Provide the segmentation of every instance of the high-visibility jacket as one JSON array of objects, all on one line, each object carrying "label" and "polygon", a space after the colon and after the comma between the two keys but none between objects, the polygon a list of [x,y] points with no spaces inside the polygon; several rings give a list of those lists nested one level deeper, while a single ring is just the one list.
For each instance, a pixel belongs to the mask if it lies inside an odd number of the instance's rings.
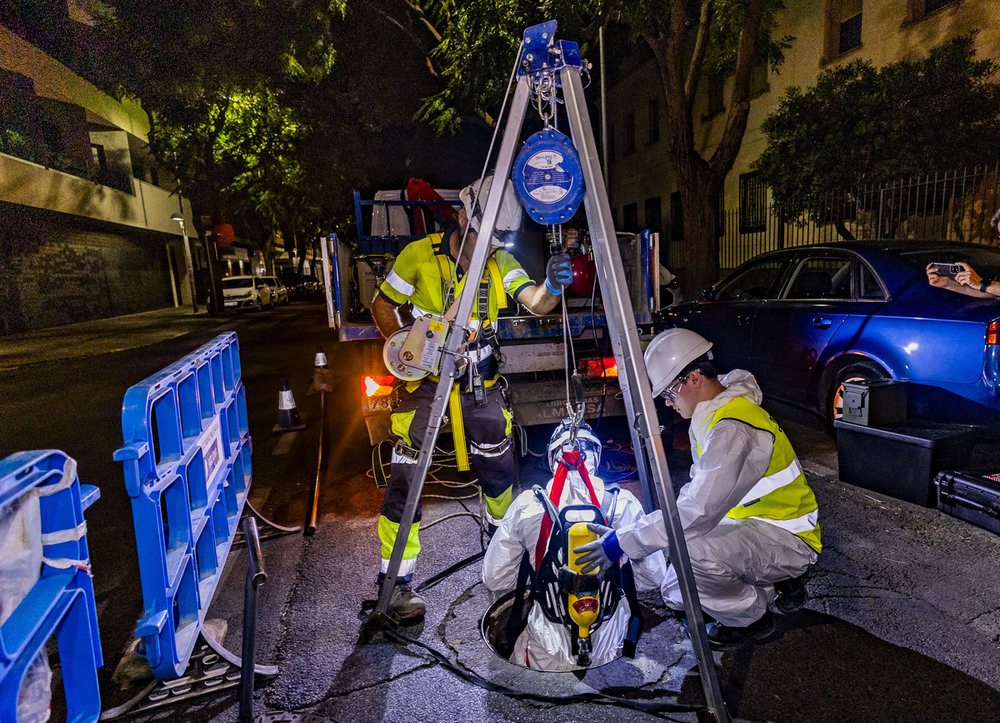
[{"label": "high-visibility jacket", "polygon": [[[413,304],[415,315],[439,315],[447,310],[444,295],[455,268],[455,260],[451,254],[444,234],[436,233],[410,243],[396,258],[390,272],[380,288],[380,293],[393,304],[398,305],[408,302]],[[513,298],[526,286],[534,283],[517,260],[502,248],[492,254],[481,282],[488,283],[490,288],[487,318],[490,323],[495,323],[500,310],[505,307],[507,293]],[[459,270],[459,279],[450,296],[457,298],[467,281],[467,276]],[[474,308],[471,321],[474,329],[479,321],[480,309]]]},{"label": "high-visibility jacket", "polygon": [[726,516],[733,519],[757,519],[782,528],[798,536],[819,554],[821,550],[820,529],[818,522],[818,506],[814,494],[808,484],[791,444],[781,428],[765,410],[745,397],[735,397],[716,410],[708,426],[709,430],[722,419],[733,419],[770,433],[774,440],[774,448],[767,472]]},{"label": "high-visibility jacket", "polygon": [[[395,260],[392,268],[380,288],[380,295],[395,305],[411,302],[414,316],[442,315],[460,294],[467,280],[467,275],[458,268],[457,283],[449,289],[449,284],[455,271],[455,263],[447,241],[450,230],[443,234],[435,233],[407,245]],[[490,257],[480,283],[479,301],[473,308],[469,325],[477,336],[466,348],[487,385],[491,385],[497,376],[496,343],[491,327],[496,321],[500,310],[506,307],[506,298],[508,294],[513,298],[526,286],[534,283],[515,258],[503,249],[498,249]],[[410,381],[406,388],[412,391],[419,385],[420,381]]]}]

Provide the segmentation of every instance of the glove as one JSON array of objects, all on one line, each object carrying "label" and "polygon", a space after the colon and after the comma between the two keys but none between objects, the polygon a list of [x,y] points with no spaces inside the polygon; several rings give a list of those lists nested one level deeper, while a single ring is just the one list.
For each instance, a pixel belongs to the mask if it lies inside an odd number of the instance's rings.
[{"label": "glove", "polygon": [[599,535],[599,539],[575,548],[572,553],[578,554],[577,563],[582,565],[581,574],[596,574],[603,575],[623,554],[617,540],[615,531],[608,527],[594,523],[588,523],[588,529]]},{"label": "glove", "polygon": [[546,275],[545,286],[549,293],[556,295],[561,294],[563,289],[572,283],[573,279],[573,273],[570,258],[568,254],[556,254],[551,257],[548,262],[546,268]]}]

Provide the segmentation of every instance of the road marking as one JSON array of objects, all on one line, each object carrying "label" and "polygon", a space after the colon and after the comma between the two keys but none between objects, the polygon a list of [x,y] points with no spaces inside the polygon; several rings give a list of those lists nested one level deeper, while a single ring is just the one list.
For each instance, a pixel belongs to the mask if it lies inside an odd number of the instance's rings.
[{"label": "road marking", "polygon": [[293,432],[283,433],[279,441],[272,452],[272,456],[278,456],[286,454],[291,448],[298,435],[297,431]]}]

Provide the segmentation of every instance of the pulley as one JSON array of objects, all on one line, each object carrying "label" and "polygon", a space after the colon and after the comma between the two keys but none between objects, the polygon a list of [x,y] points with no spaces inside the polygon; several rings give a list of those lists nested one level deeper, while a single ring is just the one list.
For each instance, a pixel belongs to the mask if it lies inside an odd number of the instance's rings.
[{"label": "pulley", "polygon": [[540,224],[563,224],[572,218],[584,196],[586,190],[579,155],[568,137],[553,129],[547,129],[531,135],[525,142],[513,165],[512,180],[516,194],[530,217]]}]

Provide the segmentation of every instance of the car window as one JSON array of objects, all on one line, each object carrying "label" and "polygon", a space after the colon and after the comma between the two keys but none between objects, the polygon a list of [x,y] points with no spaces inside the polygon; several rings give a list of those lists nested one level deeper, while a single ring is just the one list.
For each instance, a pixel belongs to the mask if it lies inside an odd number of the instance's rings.
[{"label": "car window", "polygon": [[273,279],[269,278],[270,277],[266,277],[262,279],[267,285],[273,287],[276,285]]},{"label": "car window", "polygon": [[250,279],[240,278],[227,278],[222,280],[222,284],[224,289],[246,288],[252,285]]},{"label": "car window", "polygon": [[751,264],[724,280],[718,288],[714,296],[714,300],[721,301],[727,301],[752,300],[774,298],[772,291],[776,280],[785,263],[784,259],[765,259],[755,263]]},{"label": "car window", "polygon": [[823,254],[825,255],[811,255],[801,260],[795,269],[780,298],[789,299],[851,299],[851,258],[844,256]]},{"label": "car window", "polygon": [[861,271],[859,277],[860,284],[859,293],[861,299],[878,300],[885,300],[885,294],[875,275],[865,263],[859,263]]}]

